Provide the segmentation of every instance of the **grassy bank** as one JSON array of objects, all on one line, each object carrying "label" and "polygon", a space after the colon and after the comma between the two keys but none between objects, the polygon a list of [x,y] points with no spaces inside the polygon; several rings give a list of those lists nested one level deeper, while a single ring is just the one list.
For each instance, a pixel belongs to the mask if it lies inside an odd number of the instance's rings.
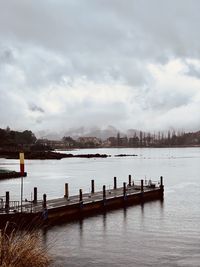
[{"label": "grassy bank", "polygon": [[42,243],[41,237],[39,233],[35,231],[30,233],[28,232],[20,232],[13,230],[8,232],[7,227],[0,231],[0,266],[5,267],[39,267],[37,266],[44,267],[49,266],[50,262],[50,258],[47,252]]}]

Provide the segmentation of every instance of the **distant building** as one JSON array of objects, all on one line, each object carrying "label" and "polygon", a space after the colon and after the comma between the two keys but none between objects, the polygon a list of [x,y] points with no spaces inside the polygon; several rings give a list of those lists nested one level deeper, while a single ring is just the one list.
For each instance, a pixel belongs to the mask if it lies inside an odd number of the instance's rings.
[{"label": "distant building", "polygon": [[110,137],[107,139],[110,144],[111,147],[113,147],[117,146],[118,142],[117,143],[117,138],[115,137]]},{"label": "distant building", "polygon": [[82,147],[97,147],[101,146],[102,142],[99,138],[95,137],[80,137],[77,139],[77,143]]},{"label": "distant building", "polygon": [[76,142],[72,137],[68,136],[67,137],[63,137],[62,140],[67,148],[71,148],[76,147]]},{"label": "distant building", "polygon": [[120,143],[119,146],[127,147],[128,145],[128,139],[126,135],[125,137],[121,137],[119,140]]},{"label": "distant building", "polygon": [[118,132],[117,137],[110,137],[107,139],[110,143],[110,146],[113,147],[127,147],[128,145],[128,138],[126,136],[122,137],[121,138],[119,133]]},{"label": "distant building", "polygon": [[139,146],[139,138],[136,136],[134,137],[129,138],[129,146],[131,147],[135,147]]},{"label": "distant building", "polygon": [[37,145],[38,144],[48,147],[51,147],[53,149],[62,149],[66,148],[66,146],[64,142],[63,141],[55,140],[42,139],[38,139],[37,141]]}]

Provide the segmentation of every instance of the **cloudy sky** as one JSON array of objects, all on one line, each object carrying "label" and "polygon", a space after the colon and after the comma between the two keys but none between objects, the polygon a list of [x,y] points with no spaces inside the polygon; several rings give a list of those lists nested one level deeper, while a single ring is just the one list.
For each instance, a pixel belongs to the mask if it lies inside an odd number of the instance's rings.
[{"label": "cloudy sky", "polygon": [[0,0],[0,128],[4,128],[8,125],[15,129],[30,129],[37,133],[42,130],[57,131],[66,130],[82,126],[89,127],[97,126],[103,128],[112,125],[120,129],[164,130],[170,128],[183,129],[187,131],[200,129],[200,0],[194,0],[83,0],[14,0]]}]

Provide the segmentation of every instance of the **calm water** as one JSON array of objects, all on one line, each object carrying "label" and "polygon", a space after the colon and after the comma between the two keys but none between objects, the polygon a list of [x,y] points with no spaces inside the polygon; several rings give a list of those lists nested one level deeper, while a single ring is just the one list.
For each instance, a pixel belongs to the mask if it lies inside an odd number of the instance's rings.
[{"label": "calm water", "polygon": [[[67,266],[71,267],[78,266],[160,266],[200,266],[200,157],[200,148],[182,148],[172,149],[167,148],[163,149],[107,149],[75,151],[72,153],[107,153],[113,157],[94,159],[65,159],[58,161],[42,161],[26,160],[26,170],[29,176],[24,179],[24,197],[31,199],[31,192],[34,186],[38,187],[40,198],[43,193],[47,193],[47,198],[64,196],[64,182],[70,183],[70,194],[77,194],[80,187],[85,191],[90,190],[90,179],[96,179],[96,189],[101,189],[103,184],[112,187],[114,175],[118,177],[118,184],[122,185],[123,181],[127,181],[129,173],[136,179],[143,178],[157,180],[162,174],[164,178],[165,192],[164,204],[159,201],[147,203],[143,206],[135,206],[86,219],[82,221],[51,228],[44,237],[55,259],[54,266]],[[8,189],[11,193],[11,199],[20,199],[20,179],[0,181],[0,195],[4,195]],[[19,170],[18,161],[1,159],[0,168]],[[139,157],[129,157],[117,158],[112,156],[119,153],[135,154]]]}]

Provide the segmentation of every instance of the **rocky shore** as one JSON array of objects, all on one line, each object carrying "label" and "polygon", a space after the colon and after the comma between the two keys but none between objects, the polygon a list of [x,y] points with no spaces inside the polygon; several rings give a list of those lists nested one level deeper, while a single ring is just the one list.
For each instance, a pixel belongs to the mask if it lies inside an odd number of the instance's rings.
[{"label": "rocky shore", "polygon": [[[109,155],[103,154],[77,154],[79,155],[67,154],[58,152],[48,151],[28,151],[23,153],[25,153],[25,159],[36,159],[40,160],[51,159],[56,159],[58,160],[64,158],[86,158],[104,158],[109,157]],[[0,158],[13,159],[19,159],[19,151],[0,151]]]},{"label": "rocky shore", "polygon": [[133,154],[118,154],[114,156],[117,157],[134,157],[139,155]]},{"label": "rocky shore", "polygon": [[[16,178],[22,177],[21,173],[20,172],[12,171],[7,171],[3,172],[0,172],[0,180]],[[23,177],[26,177],[27,175],[27,174],[25,171]]]}]

